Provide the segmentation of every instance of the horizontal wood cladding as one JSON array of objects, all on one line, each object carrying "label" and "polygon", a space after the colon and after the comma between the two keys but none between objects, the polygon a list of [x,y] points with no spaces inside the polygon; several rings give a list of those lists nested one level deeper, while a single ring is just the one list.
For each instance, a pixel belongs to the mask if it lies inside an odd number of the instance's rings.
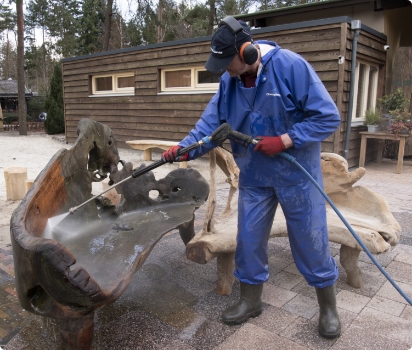
[{"label": "horizontal wood cladding", "polygon": [[[166,140],[179,141],[183,139],[187,135],[190,130],[189,126],[184,132],[175,132],[154,130],[150,131],[150,134],[147,130],[133,129],[115,128],[112,125],[112,129],[118,142],[122,142],[124,147],[128,148],[131,146],[126,146],[125,142],[130,140],[141,139],[151,139]],[[66,128],[66,138],[67,142],[72,143],[77,139],[77,134],[76,127],[70,127],[72,126]]]},{"label": "horizontal wood cladding", "polygon": [[[357,57],[362,56],[367,59],[375,63],[382,64],[386,61],[386,51],[384,50],[384,46],[386,43],[386,41],[378,37],[372,36],[371,34],[361,31],[358,37],[357,50]],[[351,55],[353,40],[353,31],[348,30],[348,35],[347,48],[350,55],[348,58],[350,61]]]},{"label": "horizontal wood cladding", "polygon": [[[149,110],[153,109],[166,110],[174,111],[172,110],[189,111],[203,111],[207,104],[193,103],[154,103],[150,104],[148,103],[146,104],[139,104],[134,106],[134,108],[130,106],[122,106],[122,104],[111,104],[109,109],[113,111],[113,118],[117,114],[121,114],[125,110],[136,110],[138,109],[143,110],[147,109]],[[83,111],[89,110],[94,111],[98,107],[103,108],[103,103],[99,106],[93,105],[86,105],[82,106]],[[67,110],[71,108],[76,108],[77,110],[80,106],[76,105],[75,103],[71,104],[67,103],[65,106]]]},{"label": "horizontal wood cladding", "polygon": [[201,43],[191,44],[185,44],[145,50],[134,51],[130,51],[126,53],[119,53],[112,55],[88,58],[82,60],[66,62],[62,63],[67,67],[66,74],[71,74],[73,70],[92,69],[104,66],[109,68],[112,64],[116,69],[123,68],[127,69],[131,67],[150,67],[154,66],[153,61],[161,61],[168,62],[175,61],[177,57],[184,58],[190,58],[197,61],[201,60],[202,55],[206,55],[207,58],[210,51],[210,43],[206,41]]},{"label": "horizontal wood cladding", "polygon": [[[191,130],[192,126],[178,123],[168,124],[163,123],[161,124],[152,123],[132,122],[123,122],[119,128],[118,121],[111,120],[104,123],[112,129],[123,130],[123,133],[128,134],[132,133],[133,135],[134,130],[138,130],[142,132],[155,131],[161,132],[180,133],[186,133]],[[76,128],[79,121],[73,120],[67,122],[66,126]],[[100,122],[100,119],[95,120]]]},{"label": "horizontal wood cladding", "polygon": [[[93,108],[98,108],[98,105],[105,105],[104,108],[108,108],[107,105],[115,104],[117,108],[136,109],[140,108],[142,104],[149,103],[153,103],[152,107],[156,107],[156,103],[182,103],[184,104],[209,102],[209,101],[213,94],[160,94],[155,96],[113,96],[91,97],[84,97],[66,98],[65,101],[68,104],[80,104],[89,105]],[[121,104],[128,104],[122,107]]]},{"label": "horizontal wood cladding", "polygon": [[[189,117],[183,116],[180,117],[171,115],[163,116],[119,116],[114,119],[113,116],[108,116],[93,114],[88,115],[80,114],[72,114],[68,125],[76,125],[83,118],[88,118],[105,124],[114,122],[117,123],[122,123],[122,126],[128,128],[131,126],[135,128],[139,125],[143,125],[158,124],[155,117],[161,117],[163,124],[168,125],[184,125],[192,127],[199,119],[199,114],[193,117]],[[154,128],[148,128],[151,130]]]},{"label": "horizontal wood cladding", "polygon": [[158,74],[156,74],[157,72],[153,74],[142,74],[139,72],[140,73],[135,76],[135,82],[140,82],[153,81],[157,81],[158,77]]},{"label": "horizontal wood cladding", "polygon": [[[124,72],[130,72],[140,68],[141,67],[163,67],[174,66],[179,67],[183,65],[187,66],[192,65],[199,65],[203,66],[209,56],[209,52],[204,54],[192,55],[176,55],[172,57],[164,58],[151,57],[143,61],[136,60],[128,63],[106,62],[102,61],[99,65],[88,67],[72,69],[68,71],[65,70],[64,75],[83,74],[93,75],[106,74],[112,74]],[[139,70],[134,73],[139,74]]]},{"label": "horizontal wood cladding", "polygon": [[123,109],[121,113],[116,114],[116,109],[95,109],[97,108],[85,109],[80,106],[76,109],[74,108],[67,111],[67,115],[89,116],[102,116],[116,118],[116,120],[120,117],[127,117],[131,116],[140,117],[151,117],[153,120],[153,122],[157,122],[155,117],[185,117],[190,118],[195,117],[200,118],[199,110],[184,110],[156,109]]}]

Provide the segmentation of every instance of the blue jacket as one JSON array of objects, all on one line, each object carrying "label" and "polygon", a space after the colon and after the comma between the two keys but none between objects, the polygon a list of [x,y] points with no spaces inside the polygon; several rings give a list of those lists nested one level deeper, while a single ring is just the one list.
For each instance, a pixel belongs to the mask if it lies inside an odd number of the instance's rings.
[{"label": "blue jacket", "polygon": [[[285,151],[290,154],[316,179],[321,182],[320,153],[320,143],[334,132],[340,124],[340,117],[335,104],[313,68],[300,55],[279,47],[276,43],[267,41],[258,41],[257,44],[267,44],[276,47],[261,58],[262,69],[256,80],[256,88],[245,88],[239,77],[231,78],[227,72],[221,78],[218,92],[212,98],[195,127],[178,145],[185,147],[209,135],[224,122],[229,123],[233,129],[253,137],[262,136],[276,136],[286,133],[291,137],[294,146]],[[252,144],[243,157],[233,156],[240,170],[240,185],[249,186],[287,186],[306,181],[306,175],[286,159],[279,157],[269,157],[260,152],[254,152]],[[189,160],[194,159],[206,153],[217,145],[211,142],[189,153]],[[243,154],[244,150],[231,140],[232,151],[236,154]]]}]

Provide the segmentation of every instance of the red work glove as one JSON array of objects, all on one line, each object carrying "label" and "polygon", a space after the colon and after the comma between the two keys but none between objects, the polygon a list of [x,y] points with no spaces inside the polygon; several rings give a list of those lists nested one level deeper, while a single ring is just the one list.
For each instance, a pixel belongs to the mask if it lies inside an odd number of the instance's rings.
[{"label": "red work glove", "polygon": [[188,158],[188,153],[186,153],[183,155],[178,156],[177,153],[181,147],[177,145],[175,146],[173,146],[163,153],[161,157],[164,162],[169,162],[169,163],[186,161]]},{"label": "red work glove", "polygon": [[263,153],[268,156],[273,156],[280,153],[285,150],[285,146],[281,138],[281,136],[276,136],[272,137],[268,136],[260,136],[256,139],[261,139],[257,145],[255,146],[254,151],[259,151]]}]

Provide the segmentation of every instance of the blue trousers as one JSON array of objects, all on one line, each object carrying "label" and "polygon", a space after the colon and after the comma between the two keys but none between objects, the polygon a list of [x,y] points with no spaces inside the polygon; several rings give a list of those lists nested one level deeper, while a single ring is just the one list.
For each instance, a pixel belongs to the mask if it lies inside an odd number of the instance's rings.
[{"label": "blue trousers", "polygon": [[323,288],[334,284],[338,278],[338,272],[336,264],[330,253],[327,228],[325,200],[313,184],[308,181],[293,186],[281,187],[239,187],[238,222],[237,246],[235,256],[236,269],[235,276],[242,282],[249,284],[260,284],[268,280],[269,276],[268,261],[268,241],[276,210],[278,204],[280,204],[285,215],[291,251],[297,267],[310,286]]}]

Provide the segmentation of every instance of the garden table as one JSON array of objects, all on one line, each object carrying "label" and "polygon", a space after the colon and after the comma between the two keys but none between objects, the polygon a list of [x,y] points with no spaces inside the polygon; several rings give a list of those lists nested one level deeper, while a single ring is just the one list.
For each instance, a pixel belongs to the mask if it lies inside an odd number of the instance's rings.
[{"label": "garden table", "polygon": [[406,138],[411,136],[408,134],[401,134],[397,136],[395,134],[384,132],[373,133],[367,132],[360,132],[361,136],[361,142],[359,163],[359,167],[364,167],[365,163],[365,155],[366,151],[367,139],[376,139],[380,140],[378,148],[377,162],[380,163],[382,162],[382,159],[384,140],[392,140],[396,141],[399,140],[398,157],[397,168],[396,173],[401,174],[402,172],[405,143]]}]

